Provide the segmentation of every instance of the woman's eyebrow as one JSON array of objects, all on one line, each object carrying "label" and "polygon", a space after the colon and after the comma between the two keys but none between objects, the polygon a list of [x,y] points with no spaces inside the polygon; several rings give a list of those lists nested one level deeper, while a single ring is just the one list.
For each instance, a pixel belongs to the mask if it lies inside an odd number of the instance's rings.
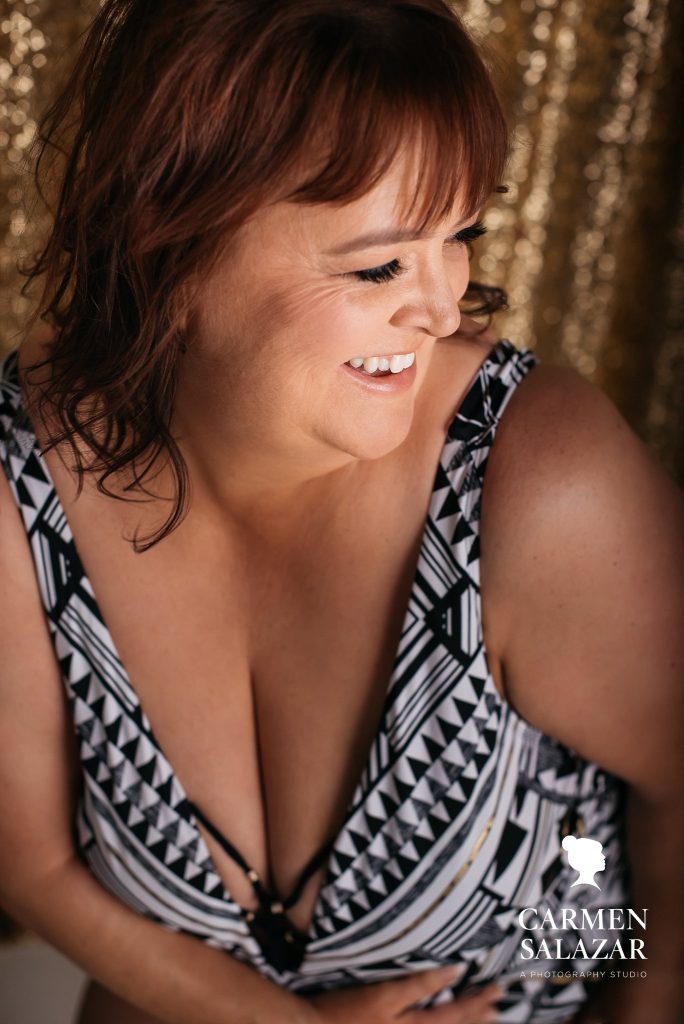
[{"label": "woman's eyebrow", "polygon": [[[400,242],[417,240],[426,237],[426,232],[405,229],[387,229],[382,231],[372,232],[357,236],[327,251],[324,255],[329,256],[338,256],[348,254],[355,251],[375,246],[394,244]],[[452,230],[455,232],[478,212],[479,207],[455,225]]]}]

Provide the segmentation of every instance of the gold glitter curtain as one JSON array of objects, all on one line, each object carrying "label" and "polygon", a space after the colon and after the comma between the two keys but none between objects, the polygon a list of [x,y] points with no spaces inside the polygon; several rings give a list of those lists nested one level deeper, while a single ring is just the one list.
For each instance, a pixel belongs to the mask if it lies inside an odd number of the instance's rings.
[{"label": "gold glitter curtain", "polygon": [[471,27],[489,53],[517,143],[505,179],[511,191],[491,206],[486,222],[493,231],[474,266],[485,280],[505,285],[512,309],[499,320],[499,327],[518,344],[532,344],[546,361],[571,365],[603,388],[673,476],[684,481],[682,442],[684,399],[684,109],[684,6],[680,0],[474,0],[462,6]]},{"label": "gold glitter curtain", "polygon": [[[508,289],[511,309],[497,319],[498,330],[519,345],[533,346],[545,361],[572,365],[606,391],[672,475],[684,479],[682,448],[684,291],[684,131],[682,127],[684,42],[684,5],[678,0],[467,0],[456,5],[488,53],[517,141],[506,178],[511,192],[490,202],[485,219],[490,230],[473,261],[474,275]],[[33,248],[46,224],[38,215],[29,215],[31,190],[26,158],[38,115],[70,62],[79,36],[97,8],[97,0],[0,0],[0,334],[0,351],[14,347],[30,304],[18,293],[17,257]]]}]

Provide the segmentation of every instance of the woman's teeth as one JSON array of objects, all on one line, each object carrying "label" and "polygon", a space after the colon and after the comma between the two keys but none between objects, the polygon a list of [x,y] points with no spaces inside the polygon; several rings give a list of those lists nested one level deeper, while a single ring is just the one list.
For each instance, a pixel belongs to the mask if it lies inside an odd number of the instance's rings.
[{"label": "woman's teeth", "polygon": [[416,353],[412,352],[405,355],[393,355],[390,357],[378,357],[374,356],[366,358],[353,358],[348,361],[348,365],[357,369],[363,369],[367,374],[384,373],[388,373],[396,374],[409,367],[414,363]]}]

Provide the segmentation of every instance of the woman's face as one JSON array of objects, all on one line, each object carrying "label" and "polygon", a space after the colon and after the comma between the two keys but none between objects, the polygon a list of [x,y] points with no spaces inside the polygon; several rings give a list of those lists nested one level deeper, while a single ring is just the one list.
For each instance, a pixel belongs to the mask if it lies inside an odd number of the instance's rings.
[{"label": "woman's face", "polygon": [[[469,269],[466,245],[452,236],[474,222],[455,203],[452,215],[430,233],[417,237],[399,213],[413,193],[413,179],[406,166],[399,164],[368,195],[346,205],[303,205],[283,202],[261,209],[237,236],[217,270],[204,283],[182,370],[205,414],[213,402],[225,441],[261,446],[293,467],[334,468],[354,459],[375,459],[391,451],[407,437],[437,339],[453,334],[460,324],[458,303],[468,284]],[[348,365],[349,360],[410,355],[414,353],[414,366],[378,379]]]}]

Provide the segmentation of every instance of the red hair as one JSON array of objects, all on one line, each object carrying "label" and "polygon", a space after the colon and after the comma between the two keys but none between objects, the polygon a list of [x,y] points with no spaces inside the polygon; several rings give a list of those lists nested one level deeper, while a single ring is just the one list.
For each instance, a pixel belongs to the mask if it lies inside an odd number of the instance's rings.
[{"label": "red hair", "polygon": [[[74,452],[80,494],[84,472],[98,472],[99,491],[129,501],[106,486],[107,478],[130,465],[134,488],[150,494],[142,481],[162,454],[169,456],[177,482],[176,506],[162,528],[135,550],[144,551],[177,527],[185,511],[188,469],[169,430],[178,364],[184,345],[183,325],[192,306],[193,283],[212,268],[231,235],[264,203],[285,198],[300,203],[345,202],[361,196],[384,174],[402,146],[411,143],[420,162],[420,185],[410,212],[423,227],[448,215],[456,195],[463,196],[464,214],[476,211],[499,185],[508,153],[509,135],[486,65],[455,12],[442,0],[168,0],[107,0],[94,21],[67,85],[40,125],[36,171],[40,188],[54,154],[64,157],[51,235],[26,276],[44,281],[37,315],[55,327],[48,358],[29,369],[51,364],[50,381],[38,385],[41,403],[50,403],[63,430],[51,438],[48,448],[68,439]],[[491,312],[505,303],[503,291],[471,283],[465,299],[480,299],[478,312]],[[73,439],[81,438],[95,455],[86,466]]]}]

